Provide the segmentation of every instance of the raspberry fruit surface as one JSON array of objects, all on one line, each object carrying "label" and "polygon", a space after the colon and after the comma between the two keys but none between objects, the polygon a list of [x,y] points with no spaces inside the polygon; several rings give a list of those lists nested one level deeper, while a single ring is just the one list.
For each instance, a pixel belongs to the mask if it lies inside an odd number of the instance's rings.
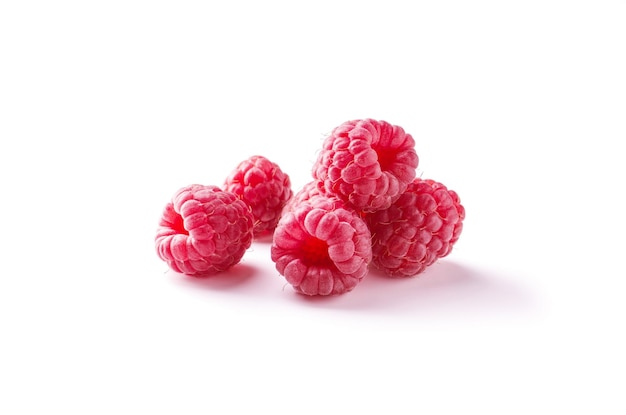
[{"label": "raspberry fruit surface", "polygon": [[262,156],[256,155],[240,163],[229,175],[225,181],[224,189],[237,195],[250,207],[254,220],[254,235],[261,235],[273,232],[281,215],[282,210],[286,203],[292,196],[291,182],[289,176],[281,170],[277,164]]},{"label": "raspberry fruit surface", "polygon": [[397,199],[416,176],[416,170],[419,160],[416,152],[414,139],[401,128],[384,121],[369,119],[348,121],[335,128],[324,142],[313,168],[313,177],[321,182],[327,193],[336,195],[358,211],[371,212],[387,208]]},{"label": "raspberry fruit surface", "polygon": [[296,205],[282,216],[275,231],[271,248],[271,258],[275,262],[276,268],[294,288],[297,292],[308,295],[322,295],[341,294],[352,290],[362,279],[365,275],[372,257],[371,246],[371,235],[364,220],[351,210],[345,208],[340,200],[321,196],[314,196]]},{"label": "raspberry fruit surface", "polygon": [[390,276],[405,277],[417,275],[438,259],[448,255],[459,238],[462,230],[465,211],[456,192],[449,190],[442,184],[432,180],[426,180],[417,178],[408,187],[398,200],[387,209],[368,214],[364,217],[372,234],[372,247],[373,257],[372,264]]},{"label": "raspberry fruit surface", "polygon": [[293,210],[294,207],[299,206],[303,202],[315,196],[323,196],[324,192],[319,189],[318,182],[312,181],[307,183],[297,192],[293,196],[285,205],[284,212],[288,211]]},{"label": "raspberry fruit surface", "polygon": [[251,244],[253,235],[253,217],[247,205],[233,193],[224,191],[215,186],[206,186],[194,184],[179,189],[165,207],[155,237],[156,254],[174,271],[194,276],[202,276],[224,271],[239,262]]}]

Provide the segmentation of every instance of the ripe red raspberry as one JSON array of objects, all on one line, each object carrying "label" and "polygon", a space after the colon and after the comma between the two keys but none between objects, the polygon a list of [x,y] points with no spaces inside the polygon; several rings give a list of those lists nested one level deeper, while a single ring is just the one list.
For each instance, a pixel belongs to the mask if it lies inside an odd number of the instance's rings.
[{"label": "ripe red raspberry", "polygon": [[271,257],[279,271],[294,288],[298,292],[308,295],[321,295],[340,294],[350,291],[360,282],[367,272],[368,265],[371,260],[371,235],[364,220],[351,210],[345,208],[341,201],[323,196],[314,196],[294,207],[281,218],[275,231],[271,251]]},{"label": "ripe red raspberry", "polygon": [[419,159],[414,149],[415,143],[413,138],[400,127],[381,121],[366,119],[348,121],[335,128],[325,142],[316,162],[313,167],[313,177],[321,182],[328,193],[336,195],[358,211],[374,211],[388,208],[400,195],[415,177]]},{"label": "ripe red raspberry", "polygon": [[447,189],[443,184],[430,180],[416,178],[398,200],[387,209],[368,214],[365,218],[372,233],[373,264],[391,276],[398,277],[405,277],[417,275],[438,259],[448,255],[459,238],[462,230],[465,211],[456,192]]},{"label": "ripe red raspberry", "polygon": [[194,276],[210,275],[227,269],[239,262],[252,241],[253,218],[248,206],[233,193],[224,191],[215,186],[191,185],[182,188],[175,193],[171,201],[165,206],[155,239],[155,245],[158,256],[174,271]]},{"label": "ripe red raspberry", "polygon": [[277,164],[262,156],[256,155],[240,163],[230,174],[225,181],[224,190],[234,193],[250,206],[254,219],[254,235],[260,235],[273,232],[280,217],[284,205],[292,196],[291,184],[289,176],[283,172]]}]

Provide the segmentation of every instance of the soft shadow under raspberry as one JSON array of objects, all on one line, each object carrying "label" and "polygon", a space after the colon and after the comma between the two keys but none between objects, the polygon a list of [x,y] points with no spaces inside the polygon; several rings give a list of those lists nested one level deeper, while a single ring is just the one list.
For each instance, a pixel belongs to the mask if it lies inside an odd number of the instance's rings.
[{"label": "soft shadow under raspberry", "polygon": [[256,268],[248,264],[243,263],[239,263],[225,271],[211,275],[200,277],[189,276],[172,272],[179,281],[180,282],[186,285],[190,285],[201,288],[216,290],[229,289],[245,284],[258,273]]},{"label": "soft shadow under raspberry", "polygon": [[417,276],[406,278],[391,278],[386,276],[379,270],[371,269],[361,282],[351,292],[336,296],[305,296],[294,293],[293,299],[299,303],[319,307],[342,310],[382,312],[405,316],[426,315],[433,311],[447,313],[523,313],[536,311],[537,301],[529,290],[515,282],[512,277],[498,274],[493,270],[478,269],[450,261],[441,261],[434,264]]}]

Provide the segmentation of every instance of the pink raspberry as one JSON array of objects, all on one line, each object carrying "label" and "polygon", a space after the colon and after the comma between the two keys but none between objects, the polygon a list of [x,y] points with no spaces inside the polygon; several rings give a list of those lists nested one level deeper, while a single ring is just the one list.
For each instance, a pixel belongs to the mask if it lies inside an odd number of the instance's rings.
[{"label": "pink raspberry", "polygon": [[325,142],[316,162],[313,167],[313,177],[321,182],[328,193],[336,195],[357,210],[369,212],[388,208],[400,195],[415,177],[419,159],[414,148],[415,144],[413,138],[400,127],[381,121],[366,119],[348,121],[335,128]]},{"label": "pink raspberry", "polygon": [[281,218],[275,231],[271,251],[271,257],[277,269],[294,288],[297,292],[308,295],[321,295],[340,294],[350,291],[360,282],[367,272],[368,265],[371,260],[371,235],[364,220],[351,210],[345,208],[341,201],[323,196],[313,196],[294,207]]},{"label": "pink raspberry", "polygon": [[165,207],[157,231],[155,242],[157,254],[174,271],[194,276],[204,276],[226,270],[240,261],[245,252],[251,245],[253,233],[253,218],[248,206],[233,193],[224,191],[215,186],[196,185],[183,187],[175,193],[171,201]]},{"label": "pink raspberry", "polygon": [[457,194],[440,183],[430,180],[416,178],[398,200],[387,209],[368,214],[365,218],[372,233],[373,264],[391,276],[398,277],[405,277],[417,275],[438,259],[448,255],[459,238],[462,230],[465,211]]},{"label": "pink raspberry", "polygon": [[260,235],[270,233],[274,231],[285,203],[292,197],[291,185],[289,176],[282,171],[277,164],[262,156],[256,155],[240,163],[230,174],[225,181],[224,190],[234,193],[250,206],[254,219],[254,235]]}]

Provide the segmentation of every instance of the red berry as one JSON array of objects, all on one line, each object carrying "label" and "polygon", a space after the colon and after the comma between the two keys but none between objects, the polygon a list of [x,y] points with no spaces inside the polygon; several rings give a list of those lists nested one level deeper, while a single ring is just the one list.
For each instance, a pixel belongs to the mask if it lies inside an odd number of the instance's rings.
[{"label": "red berry", "polygon": [[368,214],[365,218],[372,233],[373,264],[391,276],[404,277],[417,275],[438,259],[448,255],[459,238],[462,230],[465,211],[456,192],[447,189],[443,184],[430,180],[416,178],[408,187],[398,200],[387,209]]},{"label": "red berry", "polygon": [[227,269],[239,262],[252,241],[253,218],[248,206],[233,193],[224,191],[215,186],[191,185],[182,188],[176,192],[171,201],[165,206],[155,239],[155,245],[158,256],[174,271],[195,276],[210,275]]},{"label": "red berry", "polygon": [[400,195],[415,177],[419,159],[414,149],[415,143],[411,135],[407,134],[402,128],[383,121],[366,119],[348,121],[335,128],[326,140],[313,168],[313,177],[322,183],[327,193],[336,195],[357,210],[371,212],[389,207]]},{"label": "red berry", "polygon": [[371,260],[371,235],[364,220],[351,210],[344,207],[341,201],[323,196],[314,196],[293,207],[291,211],[287,211],[280,220],[274,234],[271,250],[271,257],[277,269],[294,288],[298,292],[308,295],[320,295],[341,294],[352,290],[366,274],[368,265]]},{"label": "red berry", "polygon": [[280,217],[284,205],[292,196],[291,184],[289,176],[283,172],[277,164],[262,156],[257,155],[241,162],[230,174],[225,181],[224,190],[234,193],[250,206],[254,219],[254,235],[260,235],[273,232]]}]

